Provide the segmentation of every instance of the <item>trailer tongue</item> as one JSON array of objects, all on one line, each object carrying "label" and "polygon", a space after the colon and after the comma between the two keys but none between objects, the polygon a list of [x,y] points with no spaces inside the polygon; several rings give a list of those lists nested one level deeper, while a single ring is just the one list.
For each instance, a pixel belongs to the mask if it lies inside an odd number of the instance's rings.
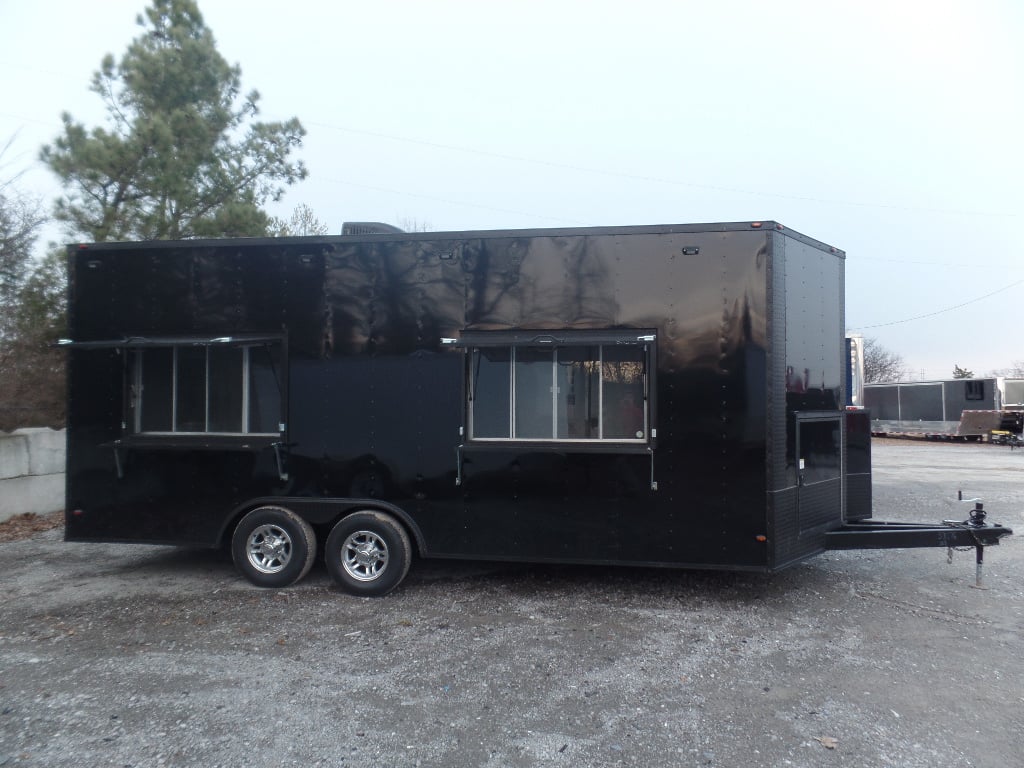
[{"label": "trailer tongue", "polygon": [[1012,530],[1000,524],[986,524],[986,513],[981,502],[977,502],[966,521],[944,520],[941,525],[875,521],[850,522],[825,534],[825,548],[832,550],[946,547],[950,563],[955,548],[974,546],[976,553],[976,587],[983,587],[984,547],[999,544],[1001,538],[1012,535]]}]

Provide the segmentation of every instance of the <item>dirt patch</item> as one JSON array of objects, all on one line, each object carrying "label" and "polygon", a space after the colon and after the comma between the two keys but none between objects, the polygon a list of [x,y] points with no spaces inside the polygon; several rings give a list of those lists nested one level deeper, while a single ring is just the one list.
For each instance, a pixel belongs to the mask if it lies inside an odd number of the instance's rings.
[{"label": "dirt patch", "polygon": [[15,516],[0,524],[0,542],[7,542],[25,539],[39,533],[64,526],[64,511],[59,511],[42,515],[31,513],[27,513]]}]

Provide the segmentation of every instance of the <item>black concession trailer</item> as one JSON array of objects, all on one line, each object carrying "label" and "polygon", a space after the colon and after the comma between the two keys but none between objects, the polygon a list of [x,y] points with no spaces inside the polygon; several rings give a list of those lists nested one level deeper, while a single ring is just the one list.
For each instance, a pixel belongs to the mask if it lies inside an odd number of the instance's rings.
[{"label": "black concession trailer", "polygon": [[871,522],[870,428],[866,412],[845,409],[844,252],[768,221],[720,224],[433,233],[385,232],[316,237],[90,244],[70,247],[67,515],[66,539],[230,546],[238,569],[258,586],[287,586],[306,574],[320,550],[335,581],[356,594],[384,594],[402,581],[413,553],[428,557],[777,571],[830,548],[976,545],[979,553],[1009,530],[984,523],[984,512],[952,525],[912,526]]}]

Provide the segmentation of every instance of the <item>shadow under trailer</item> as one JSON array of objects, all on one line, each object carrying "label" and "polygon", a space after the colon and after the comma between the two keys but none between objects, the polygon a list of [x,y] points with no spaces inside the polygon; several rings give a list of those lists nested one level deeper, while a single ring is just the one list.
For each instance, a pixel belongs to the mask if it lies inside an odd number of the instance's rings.
[{"label": "shadow under trailer", "polygon": [[875,522],[872,516],[870,426],[867,411],[847,409],[843,252],[768,221],[718,224],[424,233],[357,227],[339,236],[92,244],[69,246],[68,426],[66,539],[230,547],[237,568],[256,586],[285,587],[304,577],[320,552],[334,581],[357,595],[384,595],[403,581],[415,552],[422,557],[777,571],[829,549],[975,546],[979,555],[1011,530],[986,523],[980,505],[967,521],[928,525]]}]

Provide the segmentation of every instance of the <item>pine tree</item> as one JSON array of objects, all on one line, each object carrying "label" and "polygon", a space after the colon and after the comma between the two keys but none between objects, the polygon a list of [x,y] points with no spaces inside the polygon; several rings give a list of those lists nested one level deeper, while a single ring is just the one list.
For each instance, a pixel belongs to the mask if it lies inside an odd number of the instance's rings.
[{"label": "pine tree", "polygon": [[65,112],[62,133],[40,156],[64,184],[69,193],[57,201],[54,216],[65,224],[70,236],[94,241],[259,235],[265,233],[269,220],[261,205],[282,196],[286,187],[306,177],[303,163],[288,158],[300,145],[305,132],[297,118],[282,122],[257,122],[259,94],[254,90],[241,99],[241,68],[229,65],[220,54],[194,0],[155,0],[137,22],[146,30],[132,42],[118,64],[108,53],[92,80],[91,89],[105,101],[108,125],[88,130]]}]

